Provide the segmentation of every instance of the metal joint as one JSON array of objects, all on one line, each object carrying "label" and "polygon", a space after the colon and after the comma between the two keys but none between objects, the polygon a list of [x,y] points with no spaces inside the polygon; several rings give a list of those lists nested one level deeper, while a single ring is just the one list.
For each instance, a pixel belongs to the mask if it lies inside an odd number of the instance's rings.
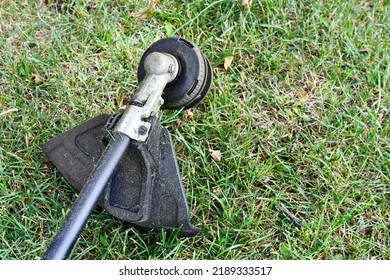
[{"label": "metal joint", "polygon": [[147,56],[145,60],[145,69],[147,73],[130,103],[131,105],[126,110],[114,129],[114,131],[122,133],[134,140],[142,142],[145,142],[149,134],[151,124],[144,120],[152,116],[157,116],[164,101],[161,96],[166,85],[170,82],[174,80],[178,73],[179,66],[176,58],[170,54],[154,52]]}]

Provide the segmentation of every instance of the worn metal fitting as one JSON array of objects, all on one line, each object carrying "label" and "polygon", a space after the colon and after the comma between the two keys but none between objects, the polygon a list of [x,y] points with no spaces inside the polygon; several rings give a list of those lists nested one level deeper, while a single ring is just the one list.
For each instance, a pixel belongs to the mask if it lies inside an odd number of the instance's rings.
[{"label": "worn metal fitting", "polygon": [[161,96],[166,85],[175,79],[178,73],[179,65],[177,60],[174,56],[165,53],[153,52],[146,57],[144,64],[145,69],[147,73],[145,77],[140,84],[137,91],[131,101],[129,106],[115,127],[114,131],[123,133],[132,139],[143,142],[147,139],[151,124],[144,120],[149,117],[158,115],[160,109],[164,102]]}]

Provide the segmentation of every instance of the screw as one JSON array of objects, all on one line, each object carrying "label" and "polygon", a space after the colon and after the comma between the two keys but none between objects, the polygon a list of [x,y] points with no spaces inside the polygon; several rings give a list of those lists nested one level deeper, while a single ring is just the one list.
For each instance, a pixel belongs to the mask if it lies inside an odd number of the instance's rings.
[{"label": "screw", "polygon": [[139,135],[146,135],[148,131],[148,128],[146,126],[142,125],[141,125],[138,130]]}]

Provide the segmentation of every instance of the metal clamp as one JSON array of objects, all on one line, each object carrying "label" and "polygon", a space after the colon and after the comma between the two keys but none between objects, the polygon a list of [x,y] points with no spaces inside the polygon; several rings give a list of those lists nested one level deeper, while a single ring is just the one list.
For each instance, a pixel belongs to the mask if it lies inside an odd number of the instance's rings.
[{"label": "metal clamp", "polygon": [[131,104],[126,110],[114,129],[115,132],[120,132],[137,141],[145,142],[148,136],[151,125],[150,123],[143,120],[149,117],[158,115],[160,108],[164,102],[161,96],[166,85],[175,79],[178,73],[179,65],[177,59],[172,55],[165,53],[154,52],[147,56],[144,63],[147,74],[140,84],[138,89],[130,103]]}]

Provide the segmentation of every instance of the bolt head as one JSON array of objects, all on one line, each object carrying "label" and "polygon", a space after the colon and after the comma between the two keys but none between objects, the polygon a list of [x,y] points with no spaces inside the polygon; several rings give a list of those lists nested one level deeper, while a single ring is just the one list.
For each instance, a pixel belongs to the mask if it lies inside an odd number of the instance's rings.
[{"label": "bolt head", "polygon": [[146,126],[142,125],[141,125],[138,130],[139,135],[146,135],[148,131],[148,128]]}]

